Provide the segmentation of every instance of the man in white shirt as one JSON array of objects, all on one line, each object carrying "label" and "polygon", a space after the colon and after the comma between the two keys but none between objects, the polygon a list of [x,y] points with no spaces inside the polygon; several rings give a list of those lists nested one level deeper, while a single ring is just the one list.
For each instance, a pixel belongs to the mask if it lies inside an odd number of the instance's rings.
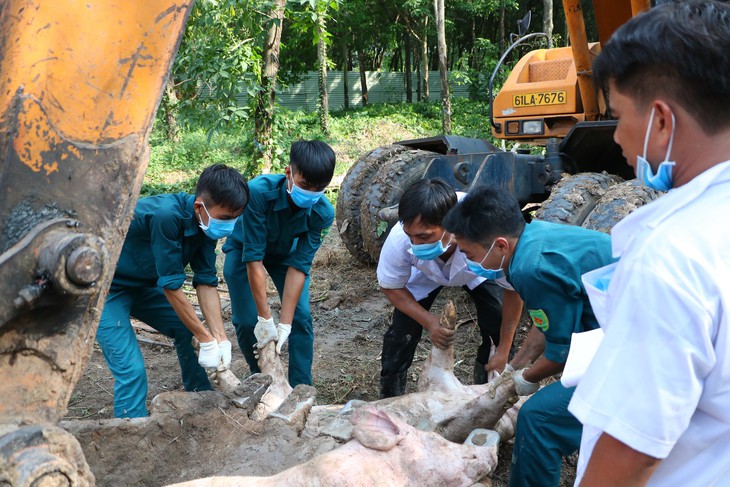
[{"label": "man in white shirt", "polygon": [[[493,370],[502,371],[506,364],[517,324],[521,314],[522,302],[516,292],[509,290],[503,292],[500,287],[475,274],[468,268],[464,254],[458,249],[452,235],[444,230],[442,221],[447,212],[457,204],[457,193],[441,179],[422,179],[406,189],[399,203],[399,223],[394,226],[383,245],[377,269],[378,281],[382,291],[395,308],[391,325],[384,336],[382,355],[381,398],[401,395],[406,393],[407,373],[424,329],[428,331],[432,344],[444,349],[453,343],[455,332],[439,327],[439,317],[429,310],[443,286],[459,286],[464,288],[474,300],[482,342],[477,351],[474,373],[474,383],[487,383],[487,372]],[[496,345],[496,353],[490,361],[489,355],[492,342]],[[504,298],[504,312],[501,306]]]},{"label": "man in white shirt", "polygon": [[691,0],[660,5],[628,22],[615,33],[593,65],[593,76],[609,95],[611,113],[619,119],[614,137],[640,180],[655,189],[670,190],[663,197],[633,213],[617,225],[612,232],[613,255],[621,258],[615,265],[583,276],[595,313],[606,335],[574,394],[569,409],[584,425],[576,482],[582,486],[605,485],[728,485],[730,478],[730,243],[730,82],[730,5],[710,0]]}]

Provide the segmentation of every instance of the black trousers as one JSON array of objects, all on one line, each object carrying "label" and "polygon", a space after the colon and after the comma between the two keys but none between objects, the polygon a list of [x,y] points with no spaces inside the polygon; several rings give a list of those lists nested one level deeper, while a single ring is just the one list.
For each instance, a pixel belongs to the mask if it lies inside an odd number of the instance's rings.
[{"label": "black trousers", "polygon": [[[420,324],[395,308],[391,325],[384,335],[383,345],[381,357],[381,378],[397,376],[406,372],[411,365],[415,354],[416,348],[422,336],[423,328]],[[480,330],[482,341],[478,348],[476,360],[482,364],[487,364],[491,346],[490,337],[495,346],[499,344],[502,313],[503,291],[497,284],[486,281],[472,290],[462,286],[469,293],[475,304],[477,312],[477,323]],[[429,310],[443,287],[439,287],[418,302],[424,309]]]}]

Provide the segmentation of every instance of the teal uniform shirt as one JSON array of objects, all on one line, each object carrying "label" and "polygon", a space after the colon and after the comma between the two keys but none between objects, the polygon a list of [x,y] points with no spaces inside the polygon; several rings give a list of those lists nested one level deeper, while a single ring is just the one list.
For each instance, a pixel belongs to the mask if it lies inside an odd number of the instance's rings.
[{"label": "teal uniform shirt", "polygon": [[612,255],[610,236],[599,232],[578,227],[538,221],[534,221],[526,225],[519,239],[510,263],[507,278],[522,298],[534,325],[544,332],[546,339],[545,358],[558,363],[566,362],[572,334],[599,328],[581,279],[582,274],[614,262]]},{"label": "teal uniform shirt", "polygon": [[207,237],[201,229],[193,208],[195,196],[185,193],[176,193],[142,198],[138,201],[117,266],[112,285],[131,287],[159,287],[172,290],[179,289],[184,283],[186,276],[185,267],[189,264],[194,274],[193,285],[200,284],[214,286],[218,284],[215,249],[217,241]]},{"label": "teal uniform shirt", "polygon": [[224,253],[234,249],[242,249],[242,262],[249,262],[273,259],[283,265],[292,267],[308,275],[316,252],[320,246],[334,219],[334,209],[328,200],[323,196],[312,208],[291,210],[287,196],[285,175],[261,175],[249,181],[250,199],[245,211],[236,223],[233,233],[227,239],[223,249]]}]

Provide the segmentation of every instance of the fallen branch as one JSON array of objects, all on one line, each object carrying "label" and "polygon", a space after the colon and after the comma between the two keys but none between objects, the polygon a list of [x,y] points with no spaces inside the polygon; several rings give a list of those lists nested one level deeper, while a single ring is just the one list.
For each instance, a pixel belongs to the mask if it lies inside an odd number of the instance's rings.
[{"label": "fallen branch", "polygon": [[170,348],[174,348],[174,344],[167,343],[144,338],[145,337],[137,337],[138,342],[140,342],[151,345],[165,347]]}]

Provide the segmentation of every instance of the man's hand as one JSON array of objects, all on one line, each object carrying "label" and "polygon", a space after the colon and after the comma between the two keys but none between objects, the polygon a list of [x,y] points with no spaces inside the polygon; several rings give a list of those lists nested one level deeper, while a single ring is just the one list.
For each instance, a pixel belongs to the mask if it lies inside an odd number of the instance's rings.
[{"label": "man's hand", "polygon": [[200,347],[198,357],[198,362],[203,368],[210,369],[216,369],[220,364],[220,352],[217,340],[214,339],[210,342],[200,343]]},{"label": "man's hand", "polygon": [[494,356],[490,359],[486,365],[486,369],[488,373],[495,371],[501,374],[504,370],[506,366],[508,358],[509,352],[501,352],[497,350]]},{"label": "man's hand", "polygon": [[277,340],[277,329],[275,324],[273,318],[266,319],[258,315],[258,321],[255,327],[254,334],[257,340],[256,346],[260,349],[265,347],[269,342]]},{"label": "man's hand", "polygon": [[522,369],[514,373],[512,377],[515,385],[516,393],[521,396],[527,396],[535,393],[539,388],[539,382],[535,383],[527,381],[523,376],[523,374],[526,369]]},{"label": "man's hand", "polygon": [[219,342],[220,358],[220,362],[218,367],[218,371],[223,371],[229,369],[230,367],[232,356],[231,342],[227,340]]},{"label": "man's hand", "polygon": [[454,343],[456,331],[441,326],[439,322],[439,317],[433,315],[433,319],[429,324],[428,330],[431,342],[440,349],[446,349]]},{"label": "man's hand", "polygon": [[277,325],[277,338],[276,353],[280,355],[284,344],[287,340],[291,332],[292,324],[285,324],[281,323]]}]

